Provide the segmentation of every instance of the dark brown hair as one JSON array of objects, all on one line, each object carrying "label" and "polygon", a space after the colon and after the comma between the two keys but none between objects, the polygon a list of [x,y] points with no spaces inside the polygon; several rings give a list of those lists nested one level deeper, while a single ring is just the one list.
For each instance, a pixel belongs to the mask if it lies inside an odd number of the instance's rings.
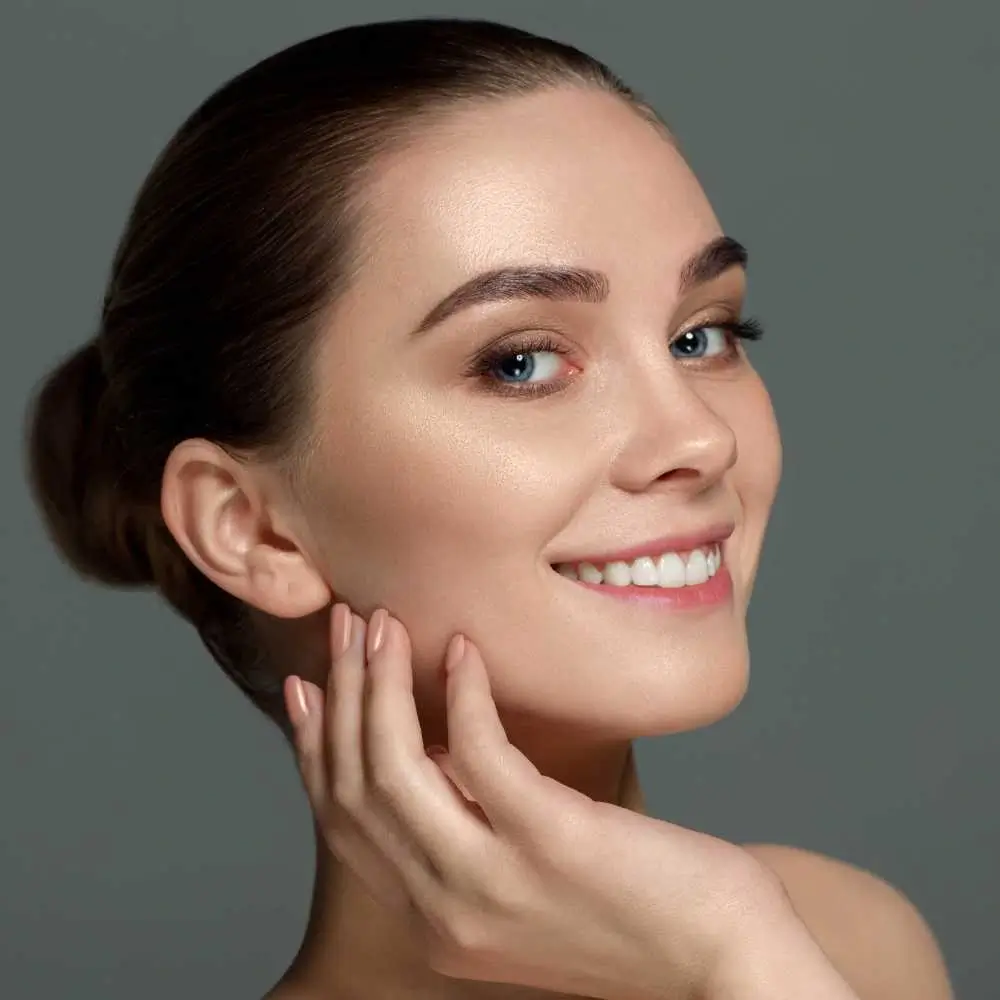
[{"label": "dark brown hair", "polygon": [[515,28],[481,20],[419,19],[351,26],[305,41],[265,59],[221,87],[190,115],[165,148],[139,191],[113,261],[97,334],[59,365],[39,387],[28,424],[30,479],[51,535],[64,557],[83,575],[116,586],[153,585],[196,628],[220,665],[256,705],[288,731],[279,685],[241,604],[194,569],[166,528],[159,509],[163,466],[172,449],[185,438],[207,437],[241,457],[266,456],[294,469],[308,433],[309,365],[317,317],[329,307],[360,265],[356,239],[365,179],[377,157],[419,135],[419,127],[461,102],[487,101],[566,84],[596,87],[619,96],[657,127],[664,128],[653,111],[602,63],[572,47]]}]

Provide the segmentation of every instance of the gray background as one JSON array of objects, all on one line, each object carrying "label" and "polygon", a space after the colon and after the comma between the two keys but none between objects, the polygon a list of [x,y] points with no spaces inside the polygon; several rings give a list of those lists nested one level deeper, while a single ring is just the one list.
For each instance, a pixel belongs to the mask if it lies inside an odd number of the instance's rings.
[{"label": "gray background", "polygon": [[570,41],[604,59],[653,100],[675,128],[726,229],[752,248],[750,309],[769,329],[756,354],[782,421],[787,464],[751,617],[754,663],[750,694],[734,715],[705,731],[639,743],[638,764],[653,814],[737,840],[795,843],[867,866],[905,890],[938,933],[961,998],[997,997],[1000,977],[1000,814],[993,775],[1000,760],[996,587],[1000,339],[995,320],[1000,243],[997,96],[1000,92],[1000,22],[996,3],[814,2],[404,2],[103,0],[4,2],[1,27],[3,339],[0,404],[3,669],[0,673],[0,992],[6,999],[259,997],[293,957],[306,917],[312,858],[307,806],[279,737],[230,686],[188,629],[149,594],[116,594],[77,582],[47,546],[21,478],[20,434],[27,393],[46,367],[92,331],[110,257],[135,189],[169,134],[209,91],[242,68],[286,44],[352,21],[435,14],[493,17]]}]

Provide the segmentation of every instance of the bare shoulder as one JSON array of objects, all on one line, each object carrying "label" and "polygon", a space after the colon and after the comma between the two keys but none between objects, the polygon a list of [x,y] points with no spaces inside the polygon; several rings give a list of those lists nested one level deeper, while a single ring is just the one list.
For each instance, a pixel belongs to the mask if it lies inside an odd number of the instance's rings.
[{"label": "bare shoulder", "polygon": [[262,1000],[315,1000],[305,992],[301,988],[297,988],[285,983],[278,983],[268,991]]},{"label": "bare shoulder", "polygon": [[844,861],[799,848],[774,844],[747,844],[742,846],[779,877],[796,912],[833,964],[864,1000],[954,1000],[944,958],[932,931],[913,903],[899,890],[872,873]]},{"label": "bare shoulder", "polygon": [[[316,990],[297,984],[290,980],[282,979],[271,988],[261,1000],[319,1000]],[[350,998],[326,994],[324,1000],[328,997],[332,1000],[350,1000]]]},{"label": "bare shoulder", "polygon": [[356,990],[340,985],[334,986],[332,990],[328,987],[319,988],[314,985],[309,985],[295,977],[288,974],[276,983],[264,996],[261,1000],[369,1000],[364,995]]}]

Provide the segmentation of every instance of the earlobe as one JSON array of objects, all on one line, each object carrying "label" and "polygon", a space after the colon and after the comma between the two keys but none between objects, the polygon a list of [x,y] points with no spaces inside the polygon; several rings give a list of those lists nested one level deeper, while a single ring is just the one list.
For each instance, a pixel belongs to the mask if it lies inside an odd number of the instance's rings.
[{"label": "earlobe", "polygon": [[300,618],[323,608],[331,600],[331,590],[295,538],[276,528],[273,506],[260,471],[242,463],[211,442],[193,439],[182,442],[171,453],[164,469],[160,507],[167,527],[191,562],[223,590],[266,613],[281,618]]}]

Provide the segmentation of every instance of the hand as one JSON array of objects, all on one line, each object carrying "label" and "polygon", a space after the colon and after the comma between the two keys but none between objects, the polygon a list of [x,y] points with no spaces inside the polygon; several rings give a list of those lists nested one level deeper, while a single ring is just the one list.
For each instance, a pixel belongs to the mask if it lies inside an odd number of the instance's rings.
[{"label": "hand", "polygon": [[317,686],[290,677],[285,692],[295,729],[300,770],[316,820],[331,850],[365,882],[375,896],[410,922],[433,970],[450,977],[511,984],[619,1000],[701,997],[749,936],[745,929],[778,906],[779,890],[760,863],[734,844],[594,800],[544,775],[507,739],[492,697],[485,665],[471,641],[456,635],[449,646],[447,686],[448,752],[435,757],[426,753],[415,706],[409,640],[403,624],[378,610],[370,627],[341,604],[333,612],[332,662],[325,696]]}]

